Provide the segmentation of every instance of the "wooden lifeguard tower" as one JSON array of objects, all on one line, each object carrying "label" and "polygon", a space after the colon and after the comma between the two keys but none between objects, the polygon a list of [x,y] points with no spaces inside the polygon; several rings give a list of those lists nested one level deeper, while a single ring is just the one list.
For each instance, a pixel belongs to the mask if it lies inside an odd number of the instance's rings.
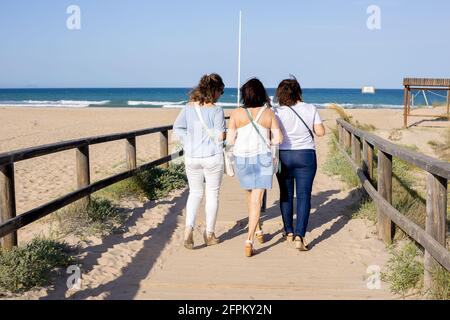
[{"label": "wooden lifeguard tower", "polygon": [[[419,78],[404,78],[403,85],[404,83],[404,128],[408,128],[408,116],[425,117],[430,117],[439,118],[444,117],[450,120],[450,79]],[[446,114],[440,115],[432,114],[411,114],[411,104],[412,98],[411,91],[418,90],[423,92],[425,97],[425,91],[433,91],[437,90],[442,91],[447,91],[447,101]]]}]

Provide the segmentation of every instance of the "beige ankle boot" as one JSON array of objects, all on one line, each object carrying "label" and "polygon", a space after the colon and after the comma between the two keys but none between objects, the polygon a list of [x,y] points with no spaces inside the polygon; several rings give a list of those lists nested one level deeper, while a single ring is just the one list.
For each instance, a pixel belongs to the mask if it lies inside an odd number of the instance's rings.
[{"label": "beige ankle boot", "polygon": [[192,249],[194,248],[193,233],[193,229],[191,228],[186,228],[185,232],[184,243],[184,247],[188,249]]},{"label": "beige ankle boot", "polygon": [[203,235],[204,236],[205,244],[208,246],[216,245],[220,242],[218,238],[217,239],[214,233],[210,233],[205,231]]}]

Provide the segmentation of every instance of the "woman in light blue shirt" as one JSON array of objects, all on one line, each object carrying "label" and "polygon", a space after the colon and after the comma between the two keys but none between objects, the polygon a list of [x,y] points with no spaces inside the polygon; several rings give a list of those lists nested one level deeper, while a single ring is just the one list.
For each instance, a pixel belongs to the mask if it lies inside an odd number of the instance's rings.
[{"label": "woman in light blue shirt", "polygon": [[204,233],[204,238],[206,245],[214,245],[219,242],[214,233],[218,206],[218,198],[224,169],[223,148],[226,127],[223,109],[215,104],[223,93],[224,83],[218,74],[204,75],[198,85],[190,93],[189,102],[183,109],[177,118],[174,125],[174,133],[179,139],[183,145],[185,156],[185,165],[189,188],[189,195],[186,207],[186,224],[184,246],[188,249],[194,249],[193,234],[197,212],[205,190],[206,199],[205,203],[206,221],[206,229]]}]

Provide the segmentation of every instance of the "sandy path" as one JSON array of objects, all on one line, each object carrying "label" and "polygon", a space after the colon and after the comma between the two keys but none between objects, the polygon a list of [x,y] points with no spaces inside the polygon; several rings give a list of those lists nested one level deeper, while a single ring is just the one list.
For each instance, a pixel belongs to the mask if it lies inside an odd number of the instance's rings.
[{"label": "sandy path", "polygon": [[[313,193],[313,209],[307,238],[313,250],[307,252],[299,252],[282,241],[281,234],[282,227],[277,200],[277,186],[268,195],[268,211],[262,216],[263,228],[269,240],[264,244],[256,246],[257,254],[251,259],[244,257],[243,250],[247,222],[244,198],[235,179],[226,177],[223,184],[220,209],[217,226],[217,233],[223,242],[219,246],[205,248],[201,239],[204,222],[201,212],[195,236],[196,250],[188,251],[182,246],[184,205],[186,200],[186,191],[176,192],[167,200],[138,207],[128,223],[126,233],[109,237],[102,242],[87,248],[84,264],[83,285],[80,291],[66,292],[61,284],[42,298],[103,299],[321,299],[395,299],[383,282],[381,290],[369,290],[366,285],[368,265],[384,266],[388,258],[385,246],[375,237],[375,228],[367,221],[349,218],[348,206],[355,201],[356,195],[337,180],[329,177],[319,170]],[[326,139],[321,139],[318,147],[319,165],[323,163],[326,153]]]},{"label": "sandy path", "polygon": [[[200,213],[199,228],[196,233],[197,250],[187,251],[182,246],[184,204],[186,200],[186,191],[174,192],[171,197],[157,202],[127,204],[134,213],[126,224],[126,233],[112,235],[103,240],[97,239],[83,249],[83,286],[79,292],[66,291],[64,279],[57,281],[55,287],[29,292],[23,298],[125,299],[154,299],[177,298],[181,299],[214,298],[232,299],[239,298],[283,298],[287,299],[338,298],[394,298],[383,283],[381,290],[369,290],[366,286],[368,265],[384,266],[388,258],[384,245],[376,239],[374,226],[363,220],[350,218],[348,206],[356,200],[356,195],[335,178],[328,177],[319,169],[313,192],[313,207],[307,239],[313,250],[301,254],[281,241],[282,226],[277,201],[277,186],[268,195],[268,211],[262,216],[263,228],[269,240],[263,245],[257,245],[257,255],[250,259],[244,257],[243,245],[247,220],[244,198],[236,180],[228,177],[224,179],[217,229],[217,233],[223,242],[218,246],[205,248],[201,239],[203,220]],[[0,108],[3,125],[0,129],[0,152],[36,145],[100,134],[119,132],[172,123],[179,110],[86,108],[81,110],[59,109],[40,109]],[[17,163],[16,168],[16,188],[19,213],[49,200],[74,188],[74,152],[68,151],[53,156]],[[124,147],[122,142],[98,145],[91,150],[93,181],[123,169]],[[441,140],[449,122],[427,121],[402,132],[402,137],[397,143],[416,143],[423,152],[434,155],[427,142],[431,139]],[[376,135],[388,136],[392,129],[401,127],[401,110],[348,110],[358,121],[377,125]],[[143,162],[159,156],[157,136],[153,135],[138,141],[138,158]],[[20,241],[27,240],[44,228],[45,223],[38,222],[19,231]],[[326,139],[318,139],[319,167],[323,164],[327,150]],[[330,110],[320,110],[327,126],[334,126],[336,115]]]}]

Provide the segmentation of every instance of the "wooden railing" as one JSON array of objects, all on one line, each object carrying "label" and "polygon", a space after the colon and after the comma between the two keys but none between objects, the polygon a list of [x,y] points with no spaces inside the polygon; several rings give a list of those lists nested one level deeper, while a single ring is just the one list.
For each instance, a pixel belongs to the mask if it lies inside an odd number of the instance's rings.
[{"label": "wooden railing", "polygon": [[[79,200],[87,204],[91,194],[113,184],[133,176],[140,170],[144,170],[157,166],[167,166],[168,162],[182,155],[183,151],[168,155],[168,133],[173,127],[169,125],[122,133],[99,136],[44,145],[0,154],[0,231],[1,247],[9,249],[17,245],[17,230],[61,208]],[[72,149],[76,150],[76,160],[77,190],[38,207],[16,216],[16,209],[14,179],[14,163],[21,161]],[[125,154],[127,166],[126,171],[93,183],[90,180],[89,146],[113,141],[125,140]],[[136,154],[136,137],[155,133],[159,133],[160,158],[137,167]]]},{"label": "wooden railing", "polygon": [[[432,271],[436,261],[450,272],[450,254],[446,247],[447,220],[447,183],[450,178],[450,164],[401,147],[379,137],[354,127],[342,119],[337,119],[339,148],[356,172],[364,189],[374,202],[377,208],[377,225],[379,236],[386,243],[392,243],[394,223],[425,249],[424,263],[425,267],[424,279],[426,288],[430,288],[432,281]],[[396,157],[427,171],[426,221],[424,230],[392,206],[392,157]],[[374,148],[378,148],[377,175],[377,183],[378,191],[374,186]]]}]

